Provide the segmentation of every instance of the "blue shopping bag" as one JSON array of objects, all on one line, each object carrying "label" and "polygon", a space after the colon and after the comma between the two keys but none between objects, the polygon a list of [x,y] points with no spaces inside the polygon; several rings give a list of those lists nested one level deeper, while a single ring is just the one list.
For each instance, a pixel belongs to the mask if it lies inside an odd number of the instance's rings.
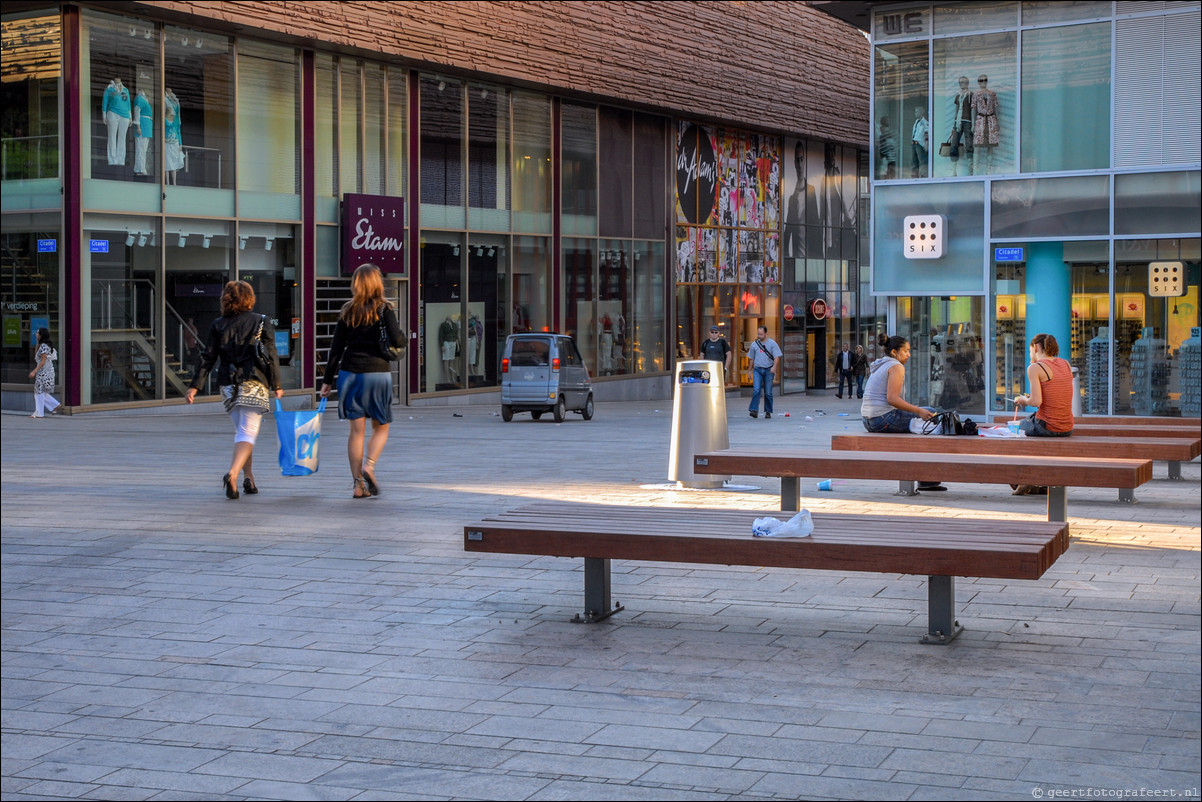
[{"label": "blue shopping bag", "polygon": [[321,419],[326,407],[327,400],[322,398],[316,410],[284,411],[278,398],[275,402],[275,416],[278,438],[280,442],[279,462],[283,476],[303,476],[317,473],[319,466],[319,445],[321,433]]}]

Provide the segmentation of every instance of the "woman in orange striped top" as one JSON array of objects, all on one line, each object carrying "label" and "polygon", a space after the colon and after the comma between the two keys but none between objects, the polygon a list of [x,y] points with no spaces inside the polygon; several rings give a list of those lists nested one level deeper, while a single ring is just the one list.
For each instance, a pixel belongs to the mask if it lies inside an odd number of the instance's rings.
[{"label": "woman in orange striped top", "polygon": [[1030,346],[1030,364],[1027,373],[1031,389],[1029,394],[1019,396],[1014,400],[1020,405],[1036,407],[1036,412],[1021,424],[1020,428],[1027,436],[1048,437],[1062,437],[1070,435],[1073,427],[1072,396],[1073,390],[1071,368],[1068,362],[1058,356],[1059,350],[1056,339],[1051,335],[1041,333],[1032,338]]}]

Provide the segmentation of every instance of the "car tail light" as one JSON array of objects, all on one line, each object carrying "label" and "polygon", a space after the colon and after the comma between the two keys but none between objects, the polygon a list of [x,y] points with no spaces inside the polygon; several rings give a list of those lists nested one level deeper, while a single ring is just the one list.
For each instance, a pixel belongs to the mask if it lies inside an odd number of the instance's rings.
[{"label": "car tail light", "polygon": [[501,364],[501,370],[502,374],[508,373],[509,367],[509,358],[503,358]]},{"label": "car tail light", "polygon": [[559,372],[560,368],[560,359],[557,357],[552,359],[551,366],[552,372]]}]

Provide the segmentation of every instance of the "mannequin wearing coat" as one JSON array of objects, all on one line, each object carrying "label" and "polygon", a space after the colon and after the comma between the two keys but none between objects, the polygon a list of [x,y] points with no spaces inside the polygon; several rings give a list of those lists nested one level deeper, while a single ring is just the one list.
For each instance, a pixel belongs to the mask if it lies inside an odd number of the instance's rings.
[{"label": "mannequin wearing coat", "polygon": [[105,89],[102,100],[102,113],[107,131],[107,160],[109,165],[124,165],[126,161],[126,138],[131,119],[131,101],[129,92],[120,78],[113,78]]}]

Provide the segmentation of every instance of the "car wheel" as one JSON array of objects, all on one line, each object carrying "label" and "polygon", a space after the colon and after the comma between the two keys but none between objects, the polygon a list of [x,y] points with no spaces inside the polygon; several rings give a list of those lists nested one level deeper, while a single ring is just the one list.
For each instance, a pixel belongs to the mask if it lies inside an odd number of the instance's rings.
[{"label": "car wheel", "polygon": [[586,404],[581,411],[583,419],[587,421],[592,419],[594,412],[594,404],[592,395],[590,394],[587,399]]},{"label": "car wheel", "polygon": [[556,423],[561,423],[565,420],[566,414],[566,405],[563,396],[560,396],[556,402],[553,411],[554,419]]},{"label": "car wheel", "polygon": [[536,421],[540,419],[542,415],[542,411],[532,411],[531,414],[532,419]]},{"label": "car wheel", "polygon": [[501,410],[501,415],[504,422],[511,422],[513,415],[512,405],[502,405]]}]

